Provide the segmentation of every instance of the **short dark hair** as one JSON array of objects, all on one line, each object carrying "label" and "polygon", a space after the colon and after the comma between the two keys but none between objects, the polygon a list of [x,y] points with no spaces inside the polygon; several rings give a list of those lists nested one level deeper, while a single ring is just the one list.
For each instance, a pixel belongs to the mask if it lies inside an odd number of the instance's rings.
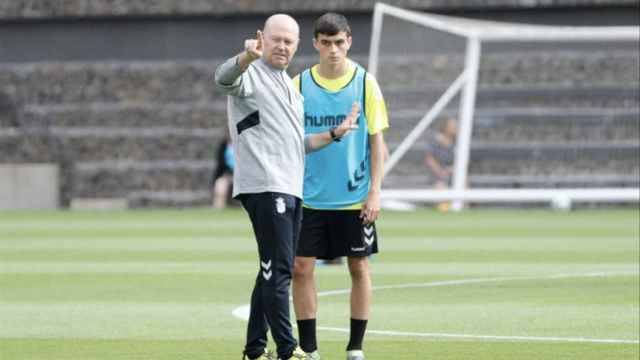
[{"label": "short dark hair", "polygon": [[351,29],[347,20],[343,15],[335,13],[330,12],[321,16],[315,21],[314,26],[314,38],[318,38],[318,34],[322,34],[330,36],[334,36],[340,32],[345,32],[349,36],[351,36]]}]

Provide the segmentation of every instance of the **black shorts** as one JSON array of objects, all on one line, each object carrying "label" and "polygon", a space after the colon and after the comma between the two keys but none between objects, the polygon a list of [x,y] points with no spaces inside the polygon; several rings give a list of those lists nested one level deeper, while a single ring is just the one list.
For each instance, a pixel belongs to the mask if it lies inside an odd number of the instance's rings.
[{"label": "black shorts", "polygon": [[378,239],[375,224],[364,225],[359,217],[360,210],[319,210],[303,208],[302,227],[298,244],[296,255],[304,257],[315,257],[321,259],[331,259],[343,256],[362,257],[378,253]]}]

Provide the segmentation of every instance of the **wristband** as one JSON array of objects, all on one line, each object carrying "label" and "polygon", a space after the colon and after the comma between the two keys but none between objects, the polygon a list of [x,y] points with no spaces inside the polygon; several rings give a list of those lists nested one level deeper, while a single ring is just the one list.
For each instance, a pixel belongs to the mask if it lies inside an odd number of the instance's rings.
[{"label": "wristband", "polygon": [[334,142],[339,142],[341,139],[336,135],[335,130],[335,126],[333,129],[332,127],[329,131],[331,137]]}]

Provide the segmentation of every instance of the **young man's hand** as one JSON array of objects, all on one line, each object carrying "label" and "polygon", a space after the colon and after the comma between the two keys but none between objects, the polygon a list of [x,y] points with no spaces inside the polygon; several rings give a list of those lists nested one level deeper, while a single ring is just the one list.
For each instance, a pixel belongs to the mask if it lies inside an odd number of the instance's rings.
[{"label": "young man's hand", "polygon": [[379,215],[380,211],[380,195],[379,191],[374,190],[370,191],[366,200],[363,205],[359,216],[362,220],[364,224],[370,224],[376,221]]},{"label": "young man's hand", "polygon": [[335,128],[334,132],[338,138],[341,138],[348,134],[352,130],[358,128],[358,120],[360,113],[360,105],[358,102],[354,102],[352,106],[350,114],[346,118],[339,126]]}]

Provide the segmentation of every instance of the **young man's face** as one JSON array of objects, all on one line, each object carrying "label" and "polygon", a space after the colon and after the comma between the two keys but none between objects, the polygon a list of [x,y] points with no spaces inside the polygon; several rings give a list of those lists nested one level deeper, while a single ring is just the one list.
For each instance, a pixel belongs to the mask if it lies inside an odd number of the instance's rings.
[{"label": "young man's face", "polygon": [[352,38],[344,32],[338,32],[340,33],[330,36],[325,34],[319,33],[313,41],[314,46],[319,53],[321,63],[330,64],[337,64],[342,62],[345,60],[352,43]]}]

